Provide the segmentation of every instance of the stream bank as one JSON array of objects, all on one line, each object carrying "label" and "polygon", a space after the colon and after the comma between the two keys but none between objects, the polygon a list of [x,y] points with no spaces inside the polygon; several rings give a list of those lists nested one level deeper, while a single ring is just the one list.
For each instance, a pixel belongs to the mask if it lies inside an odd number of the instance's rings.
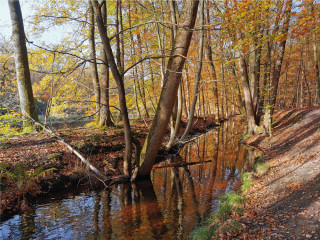
[{"label": "stream bank", "polygon": [[154,166],[151,175],[151,181],[118,184],[99,191],[91,191],[65,197],[53,196],[45,202],[35,202],[30,211],[15,215],[9,219],[0,223],[0,234],[5,239],[37,238],[46,239],[139,239],[188,239],[192,230],[207,218],[209,212],[217,208],[217,198],[229,192],[237,191],[241,184],[241,175],[251,169],[256,155],[254,150],[248,148],[239,141],[240,137],[243,133],[245,125],[240,121],[230,121],[224,123],[185,145],[177,156],[172,156]]},{"label": "stream bank", "polygon": [[219,239],[320,239],[320,107],[312,107],[310,108],[282,110],[276,113],[272,137],[264,136],[254,136],[247,140],[247,144],[255,147],[263,151],[266,157],[268,169],[264,174],[254,177],[252,186],[245,192],[246,198],[245,208],[241,215],[235,217],[243,227],[237,232],[232,233],[228,232],[220,233]]},{"label": "stream bank", "polygon": [[[3,178],[0,179],[1,186],[0,197],[0,220],[6,219],[15,213],[24,211],[29,209],[29,205],[33,203],[39,198],[45,199],[53,195],[65,194],[67,192],[89,191],[91,189],[101,189],[105,186],[95,177],[90,172],[79,160],[76,156],[49,134],[45,132],[33,132],[28,134],[15,136],[0,142],[0,167],[11,172],[20,164],[21,170],[14,173],[21,183]],[[124,134],[121,126],[109,128],[100,129],[68,124],[65,129],[61,123],[55,132],[67,142],[80,152],[93,165],[101,172],[110,179],[109,183],[121,180],[122,176],[123,150],[124,148]],[[200,117],[194,117],[194,124],[190,134],[194,135],[206,132],[218,125],[213,116],[204,118]],[[139,120],[132,121],[132,132],[134,137],[139,140],[142,146],[152,120],[151,118]],[[38,176],[34,176],[30,181],[26,180],[27,176],[25,172],[36,169],[42,166],[46,169],[55,169],[46,173],[45,176],[41,177],[41,181],[37,181]],[[25,193],[28,204],[20,207],[22,193]],[[187,121],[184,118],[180,132],[182,134]],[[167,154],[164,147],[162,147],[159,154]],[[34,180],[38,182],[35,184],[26,184]]]}]

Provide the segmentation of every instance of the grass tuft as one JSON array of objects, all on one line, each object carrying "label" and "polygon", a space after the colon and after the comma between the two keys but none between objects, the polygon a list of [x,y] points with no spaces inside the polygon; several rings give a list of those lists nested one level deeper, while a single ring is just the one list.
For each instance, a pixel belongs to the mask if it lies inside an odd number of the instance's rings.
[{"label": "grass tuft", "polygon": [[228,231],[226,230],[234,231],[238,231],[239,227],[239,223],[237,221],[233,220],[225,224],[227,219],[233,215],[239,214],[242,212],[245,200],[245,196],[235,192],[231,191],[224,195],[219,198],[218,203],[218,208],[210,217],[204,225],[196,230],[192,235],[192,239],[202,239],[200,240],[210,239],[216,235],[217,230]]}]

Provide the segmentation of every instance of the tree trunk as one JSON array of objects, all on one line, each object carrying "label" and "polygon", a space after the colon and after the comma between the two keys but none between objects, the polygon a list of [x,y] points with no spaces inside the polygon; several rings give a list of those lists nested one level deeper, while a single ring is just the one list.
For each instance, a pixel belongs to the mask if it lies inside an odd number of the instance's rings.
[{"label": "tree trunk", "polygon": [[[171,128],[170,137],[169,141],[167,145],[167,148],[171,148],[179,131],[181,125],[182,109],[183,108],[182,103],[183,99],[182,98],[182,80],[179,85],[178,94],[178,98],[173,109],[172,115],[171,118]],[[172,38],[175,39],[177,32],[177,20],[175,2],[172,0],[170,0],[169,5],[170,5],[171,17],[171,21],[173,25],[171,29],[172,29]]]},{"label": "tree trunk", "polygon": [[[279,81],[281,72],[282,62],[284,57],[286,44],[286,40],[285,40],[281,42],[280,41],[277,58],[275,64],[275,66],[272,77],[272,81],[271,100],[271,115],[273,115],[277,94]],[[287,36],[289,28],[290,19],[291,15],[290,16],[292,5],[292,0],[288,0],[286,4],[286,8],[284,14],[285,19],[284,20],[282,34],[285,36]]]},{"label": "tree trunk", "polygon": [[100,97],[101,99],[100,92],[100,87],[98,73],[96,59],[95,37],[94,35],[95,29],[94,18],[94,14],[92,4],[91,5],[89,1],[90,8],[89,13],[89,23],[90,21],[89,30],[89,37],[90,57],[90,65],[92,78],[95,96],[96,109],[97,115],[97,121],[99,121],[100,115]]},{"label": "tree trunk", "polygon": [[[109,79],[110,74],[109,69],[107,57],[102,42],[100,45],[100,55],[102,60],[104,64],[101,65],[101,76],[100,97],[100,104],[101,102],[100,111],[100,120],[99,125],[102,126],[114,126],[114,124],[112,121],[111,117],[111,113],[109,103],[109,85],[110,77]],[[107,11],[106,4],[103,5],[101,11],[104,22],[104,26],[106,32],[107,30]]]},{"label": "tree trunk", "polygon": [[246,110],[245,104],[243,99],[242,96],[239,82],[238,81],[238,76],[236,70],[236,64],[233,62],[231,66],[231,70],[233,75],[235,78],[235,86],[237,93],[237,97],[239,104],[239,108],[240,114],[245,114]]},{"label": "tree trunk", "polygon": [[[215,120],[218,121],[219,121],[220,115],[219,102],[218,89],[217,80],[217,76],[215,66],[213,60],[213,55],[211,45],[210,46],[211,40],[210,33],[208,33],[207,53],[210,63],[211,70],[212,74],[213,82],[213,90],[215,106]],[[208,24],[210,23],[209,18],[209,9],[207,9],[207,20]]]},{"label": "tree trunk", "polygon": [[193,95],[193,99],[191,104],[189,117],[188,121],[187,126],[184,133],[181,138],[182,142],[188,136],[192,126],[192,121],[194,116],[195,108],[199,91],[199,87],[201,76],[202,64],[203,54],[204,30],[203,32],[204,18],[203,14],[204,8],[204,0],[201,0],[200,22],[201,31],[200,32],[200,39],[199,46],[198,61],[196,75],[196,81],[194,87]]},{"label": "tree trunk", "polygon": [[[270,132],[272,123],[272,119],[271,118],[274,112],[276,102],[278,87],[281,71],[282,64],[285,52],[286,43],[286,39],[284,39],[279,45],[277,57],[272,74],[272,75],[270,103],[271,104],[267,107],[270,108],[270,112],[268,111],[267,110],[264,116],[264,126],[266,130],[268,130],[269,135],[273,134]],[[292,2],[292,0],[288,0],[286,3],[284,14],[284,19],[283,26],[284,26],[281,32],[283,35],[286,38],[288,33],[291,14]]]},{"label": "tree trunk", "polygon": [[[145,77],[143,63],[144,62],[140,63],[140,76],[138,80],[137,81],[138,85],[138,89],[143,106],[144,112],[144,117],[149,118],[149,115],[146,102],[145,89],[145,83],[144,85],[145,79]],[[141,57],[143,53],[142,48],[142,43],[140,33],[138,33],[137,36],[138,45],[139,53],[140,57]]]},{"label": "tree trunk", "polygon": [[[315,64],[316,74],[316,83],[317,89],[316,93],[317,97],[317,105],[320,106],[320,66],[317,43],[316,32],[315,30],[312,35],[313,39],[313,55]],[[311,2],[311,12],[314,13],[314,5],[313,0]],[[314,14],[313,19],[316,27],[316,14]]]},{"label": "tree trunk", "polygon": [[316,73],[316,79],[317,93],[316,91],[317,97],[317,105],[320,106],[320,66],[318,56],[317,41],[315,31],[313,34],[313,51]]},{"label": "tree trunk", "polygon": [[246,61],[245,60],[241,49],[239,48],[238,50],[240,71],[243,87],[245,104],[246,108],[247,122],[248,125],[247,134],[255,134],[257,126],[256,124],[255,115],[255,110],[254,110],[252,98],[249,83],[249,79]]},{"label": "tree trunk", "polygon": [[[156,32],[158,43],[158,47],[162,55],[164,55],[163,42],[162,44],[160,32],[159,23],[156,23]],[[164,82],[165,68],[165,58],[161,58],[160,72],[161,78],[161,85],[162,87]],[[153,13],[155,22],[157,20],[157,16],[156,16],[154,3],[152,0]]]},{"label": "tree trunk", "polygon": [[[141,119],[141,113],[139,108],[138,99],[137,82],[136,84],[137,74],[137,66],[135,66],[133,70],[133,87],[135,99],[135,104],[138,115],[138,118]],[[131,55],[135,56],[136,54],[134,44],[133,35],[131,29],[131,10],[130,1],[129,3],[129,7],[128,16],[129,24],[130,32],[129,30],[130,36],[130,41],[131,51]]]},{"label": "tree trunk", "polygon": [[132,144],[130,124],[126,103],[125,91],[123,79],[117,67],[108,36],[104,27],[103,19],[99,5],[98,0],[91,0],[94,10],[97,24],[99,32],[106,54],[112,73],[117,85],[118,92],[118,96],[123,124],[124,128],[125,144],[124,165],[123,167],[124,175],[128,177],[131,175],[131,166]]},{"label": "tree trunk", "polygon": [[15,58],[15,64],[17,80],[18,90],[20,102],[20,106],[23,118],[23,128],[29,128],[33,126],[33,121],[29,120],[31,118],[35,120],[35,121],[39,121],[35,103],[33,95],[32,86],[29,67],[27,49],[26,44],[26,40],[22,15],[19,0],[8,0],[11,18],[12,26],[12,34],[14,46]]},{"label": "tree trunk", "polygon": [[260,44],[259,44],[257,39],[254,37],[253,41],[250,45],[250,62],[249,60],[250,68],[250,72],[251,76],[250,80],[250,87],[253,104],[254,110],[256,114],[258,112],[259,94],[259,82],[260,76],[261,48]]},{"label": "tree trunk", "polygon": [[192,36],[193,31],[190,30],[193,29],[196,19],[199,0],[185,0],[183,7],[183,22],[179,27],[175,41],[168,64],[165,77],[166,81],[164,83],[158,104],[157,110],[149,132],[143,147],[140,157],[140,165],[135,169],[132,179],[133,181],[139,176],[149,176],[151,170],[165,134],[172,110],[177,97],[177,93],[180,82],[182,70],[186,59]]}]

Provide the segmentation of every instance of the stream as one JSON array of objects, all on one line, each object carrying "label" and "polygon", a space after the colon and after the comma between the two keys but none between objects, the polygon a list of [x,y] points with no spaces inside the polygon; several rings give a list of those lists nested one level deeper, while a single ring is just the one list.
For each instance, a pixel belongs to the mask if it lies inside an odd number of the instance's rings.
[{"label": "stream", "polygon": [[187,239],[193,230],[203,222],[210,212],[216,209],[219,196],[233,190],[237,190],[241,186],[240,176],[245,172],[251,170],[255,160],[259,153],[255,150],[240,144],[239,139],[244,130],[243,124],[236,122],[230,121],[225,123],[220,127],[212,130],[186,145],[181,151],[179,156],[170,158],[156,165],[151,174],[151,181],[139,182],[132,184],[122,184],[113,186],[109,189],[97,192],[93,191],[63,198],[50,198],[45,204],[41,203],[34,205],[31,212],[16,215],[0,224],[0,239],[128,239]]}]

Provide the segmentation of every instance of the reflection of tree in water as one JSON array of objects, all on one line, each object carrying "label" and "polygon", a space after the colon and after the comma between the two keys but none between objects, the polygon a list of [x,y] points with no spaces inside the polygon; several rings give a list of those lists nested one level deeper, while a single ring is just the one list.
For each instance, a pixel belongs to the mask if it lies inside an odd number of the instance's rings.
[{"label": "reflection of tree in water", "polygon": [[123,225],[121,229],[122,233],[122,236],[124,236],[131,232],[132,230],[133,219],[132,216],[132,201],[131,190],[132,192],[131,184],[127,183],[128,184],[121,184],[120,187],[120,193],[119,197],[121,209],[120,213],[122,221],[122,225]]},{"label": "reflection of tree in water", "polygon": [[[47,236],[45,228],[48,224],[48,218],[44,219],[41,215],[49,216],[50,220],[59,222],[63,218],[66,232],[71,232],[82,227],[87,226],[84,236],[88,239],[154,239],[172,237],[176,239],[186,239],[195,226],[201,222],[215,206],[218,197],[229,190],[236,189],[239,175],[252,167],[257,156],[257,151],[246,148],[240,144],[239,140],[241,129],[236,123],[225,123],[222,127],[214,130],[184,147],[179,156],[168,160],[169,163],[190,163],[194,164],[155,169],[151,175],[154,186],[151,181],[132,184],[122,184],[93,195],[93,197],[80,198],[76,197],[68,202],[52,203],[49,208],[43,209],[38,217],[42,223],[36,226],[34,213],[21,216],[20,232],[25,240],[34,236],[35,230],[38,236]],[[82,233],[73,232],[75,237],[83,237]],[[64,236],[59,231],[56,236]],[[25,224],[29,228],[22,228]],[[45,234],[41,235],[42,230]]]},{"label": "reflection of tree in water", "polygon": [[[152,173],[152,177],[159,197],[161,202],[162,210],[160,207],[152,182],[139,182],[135,184],[124,184],[118,187],[119,191],[118,199],[120,204],[120,209],[118,213],[118,219],[120,226],[115,229],[111,224],[111,210],[103,210],[104,217],[103,233],[110,238],[119,237],[123,239],[159,238],[167,236],[173,236],[177,239],[185,239],[192,230],[194,226],[200,223],[212,207],[219,195],[232,188],[238,176],[240,176],[235,174],[242,169],[246,168],[254,163],[253,151],[245,150],[238,141],[239,137],[239,131],[236,126],[225,124],[224,128],[220,128],[186,146],[182,151],[180,156],[170,159],[168,163],[181,162],[200,162],[191,166],[174,167],[159,169]],[[103,197],[108,204],[103,203],[103,206],[110,206],[110,193]],[[211,163],[200,163],[211,160]],[[113,236],[112,231],[118,231]],[[247,161],[242,159],[247,157]]]},{"label": "reflection of tree in water", "polygon": [[104,239],[111,239],[112,233],[111,214],[111,192],[108,188],[101,193],[102,197],[102,234],[100,234],[106,238]]},{"label": "reflection of tree in water", "polygon": [[162,214],[161,209],[159,204],[151,181],[145,181],[143,182],[137,182],[136,185],[139,190],[140,190],[141,198],[141,204],[143,204],[147,219],[147,224],[151,230],[153,234],[152,238],[156,239],[161,236],[167,232],[167,228],[164,222],[164,218]]},{"label": "reflection of tree in water", "polygon": [[241,170],[240,168],[240,173],[243,174],[244,172],[251,171],[253,166],[254,166],[256,158],[260,155],[260,152],[256,149],[248,147],[245,146],[244,149],[245,150],[244,159],[245,159],[244,164],[243,163]]},{"label": "reflection of tree in water", "polygon": [[31,239],[35,233],[36,228],[35,217],[35,212],[33,209],[32,211],[26,212],[22,214],[21,219],[21,224],[19,228],[22,233],[21,239],[25,240],[27,239]]},{"label": "reflection of tree in water", "polygon": [[100,204],[101,200],[101,196],[100,193],[98,193],[94,195],[95,205],[94,203],[93,218],[93,223],[94,229],[93,236],[92,234],[93,239],[97,239],[100,231],[99,226],[99,212],[101,207]]}]

